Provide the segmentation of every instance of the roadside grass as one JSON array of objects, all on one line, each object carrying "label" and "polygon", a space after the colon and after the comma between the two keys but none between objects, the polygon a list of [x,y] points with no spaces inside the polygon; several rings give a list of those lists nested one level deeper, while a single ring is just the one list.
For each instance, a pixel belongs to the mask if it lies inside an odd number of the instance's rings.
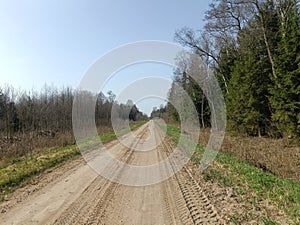
[{"label": "roadside grass", "polygon": [[121,136],[125,134],[138,128],[146,123],[146,121],[140,121],[135,123],[134,123],[129,126],[131,127],[128,127],[116,132],[111,132],[100,135],[100,138],[103,143],[106,143],[115,139],[116,139],[117,136]]},{"label": "roadside grass", "polygon": [[0,201],[3,201],[9,193],[13,192],[16,188],[29,182],[30,179],[49,168],[53,167],[81,153],[75,145],[71,145],[63,148],[56,149],[52,151],[47,151],[43,153],[38,155],[25,157],[15,158],[9,160],[13,163],[8,166],[0,169]]},{"label": "roadside grass", "polygon": [[[273,203],[294,221],[294,224],[300,224],[300,183],[289,179],[281,179],[274,175],[252,165],[246,160],[239,159],[235,156],[228,153],[219,152],[213,164],[209,166],[210,167],[203,172],[203,178],[207,181],[215,181],[224,186],[233,186],[238,187],[235,194],[244,196],[251,204],[255,205],[256,203],[265,201]],[[177,143],[180,136],[180,129],[171,125],[167,125],[167,135],[171,138],[173,142]],[[200,162],[202,154],[204,153],[204,147],[198,144],[195,153],[192,158],[192,161],[196,164]],[[277,224],[265,217],[259,219],[264,224]],[[251,192],[251,196],[246,195]]]},{"label": "roadside grass", "polygon": [[[12,193],[15,189],[24,185],[28,183],[32,178],[48,169],[56,166],[68,160],[80,155],[80,151],[76,145],[69,145],[61,148],[49,149],[44,151],[37,154],[33,154],[29,156],[16,157],[12,157],[7,159],[9,163],[7,166],[0,168],[0,201],[4,201],[8,194]],[[106,143],[116,139],[116,135],[113,131],[109,133],[101,134],[99,137],[103,143]],[[129,129],[129,127],[122,130],[117,135],[122,135],[127,133],[131,130],[134,130],[146,123],[146,121],[143,121],[132,124]]]},{"label": "roadside grass", "polygon": [[[291,179],[300,182],[300,144],[296,139],[282,138],[278,139],[269,137],[256,137],[237,135],[226,133],[223,142],[220,152],[225,152],[238,157],[239,159],[246,160],[256,167],[275,175],[280,178]],[[210,133],[210,129],[201,129],[201,135],[199,139],[199,144],[205,146],[209,139]]]}]

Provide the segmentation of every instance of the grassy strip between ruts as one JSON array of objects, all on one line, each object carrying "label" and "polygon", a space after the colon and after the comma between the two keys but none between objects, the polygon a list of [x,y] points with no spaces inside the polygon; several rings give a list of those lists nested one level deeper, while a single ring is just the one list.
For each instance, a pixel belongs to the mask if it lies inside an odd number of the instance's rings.
[{"label": "grassy strip between ruts", "polygon": [[[35,176],[48,169],[76,156],[80,155],[80,152],[76,145],[70,145],[62,148],[58,148],[53,150],[44,151],[39,154],[25,157],[13,158],[10,159],[11,163],[6,167],[0,169],[0,201],[4,201],[8,193],[12,193],[16,188],[21,186],[27,183]],[[120,131],[119,135],[127,133],[131,130],[134,130],[146,123],[146,121],[142,121],[130,125],[130,128],[126,128]],[[103,143],[106,143],[115,139],[116,139],[116,134],[113,132],[100,135],[100,138]]]},{"label": "grassy strip between ruts", "polygon": [[[234,156],[223,152],[219,152],[215,160],[215,163],[203,172],[204,179],[218,182],[220,185],[227,186],[237,186],[238,190],[236,194],[243,195],[248,191],[254,192],[256,201],[262,201],[266,200],[274,203],[289,216],[292,218],[295,224],[299,224],[300,206],[300,183],[286,179],[281,179],[252,165],[247,161],[241,160]],[[171,125],[167,125],[167,134],[176,144],[180,136],[180,129]],[[195,163],[199,163],[204,150],[204,146],[197,145],[196,151],[192,159]],[[266,224],[276,224],[275,222],[269,221],[267,219],[263,222]],[[232,222],[234,222],[234,218],[232,218]]]}]

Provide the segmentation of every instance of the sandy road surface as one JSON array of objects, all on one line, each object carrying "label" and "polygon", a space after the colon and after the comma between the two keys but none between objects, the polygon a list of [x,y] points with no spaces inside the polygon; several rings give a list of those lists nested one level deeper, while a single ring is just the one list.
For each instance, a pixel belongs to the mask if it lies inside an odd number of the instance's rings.
[{"label": "sandy road surface", "polygon": [[[134,187],[112,182],[98,175],[87,165],[80,163],[64,176],[59,177],[31,195],[25,200],[11,208],[0,216],[0,224],[109,224],[177,224],[225,224],[203,191],[194,178],[190,170],[187,166],[166,181],[152,185],[140,187]],[[155,124],[152,120],[134,132],[137,139],[125,146],[115,142],[109,144],[109,151],[119,160],[131,165],[151,165],[167,158],[172,150],[167,140],[162,141],[163,133]],[[107,169],[115,176],[122,176],[122,168],[115,169],[113,165]],[[168,170],[172,170],[174,162],[169,160]],[[133,149],[149,149],[146,151],[137,151]],[[150,150],[155,144],[160,143],[158,146]],[[123,138],[126,140],[126,134]]]}]

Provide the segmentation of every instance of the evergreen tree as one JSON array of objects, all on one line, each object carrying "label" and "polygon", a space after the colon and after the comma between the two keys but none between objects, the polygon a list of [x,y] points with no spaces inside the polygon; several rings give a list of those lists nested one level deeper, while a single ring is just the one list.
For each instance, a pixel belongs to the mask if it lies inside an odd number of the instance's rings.
[{"label": "evergreen tree", "polygon": [[275,58],[277,79],[275,80],[275,84],[271,89],[271,93],[270,102],[275,111],[272,117],[275,122],[277,123],[279,128],[283,135],[300,135],[300,18],[299,11],[296,0],[289,0],[284,2],[284,5],[280,5],[278,10],[281,10],[281,18],[280,37],[281,39],[278,44],[278,52]]},{"label": "evergreen tree", "polygon": [[228,120],[228,124],[229,130],[250,135],[265,135],[270,124],[270,115],[271,113],[268,104],[269,85],[271,84],[270,75],[271,71],[269,62],[266,55],[265,46],[263,42],[263,38],[258,35],[257,36],[256,23],[254,20],[249,28],[245,28],[240,35],[239,44],[239,56],[235,61],[234,65],[232,68],[231,79],[229,83],[229,92],[226,96],[226,101]]},{"label": "evergreen tree", "polygon": [[[221,53],[220,51],[220,56],[219,63],[218,67],[216,67],[215,71],[218,82],[224,95],[226,95],[229,91],[228,87],[225,86],[226,82],[228,83],[230,81],[231,77],[232,69],[237,56],[237,52],[234,46],[229,46],[226,48],[222,49]],[[225,78],[225,82],[224,80]]]}]

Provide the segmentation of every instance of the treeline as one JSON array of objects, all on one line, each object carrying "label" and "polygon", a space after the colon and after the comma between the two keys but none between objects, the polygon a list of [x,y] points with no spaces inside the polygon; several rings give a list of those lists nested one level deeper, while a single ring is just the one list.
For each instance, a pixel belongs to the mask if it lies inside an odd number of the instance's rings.
[{"label": "treeline", "polygon": [[161,104],[159,108],[155,107],[154,106],[150,116],[152,119],[155,118],[163,118],[165,120],[169,119],[167,117],[167,107]]},{"label": "treeline", "polygon": [[[211,67],[221,86],[226,102],[228,123],[227,128],[231,131],[236,133],[257,136],[262,135],[280,137],[286,136],[299,137],[300,133],[300,25],[299,2],[295,0],[214,0],[205,16],[206,25],[202,31],[195,31],[185,27],[175,33],[175,40],[181,44],[192,49],[192,51],[198,55]],[[202,91],[189,76],[189,72],[193,64],[191,58],[187,57],[179,60],[178,67],[174,74],[174,83],[184,88],[190,95],[198,111],[201,126],[210,126],[210,111],[207,100]],[[165,108],[169,119],[178,120],[178,115],[170,104]],[[173,97],[171,88],[169,96]]]},{"label": "treeline", "polygon": [[[7,86],[0,88],[0,157],[7,154],[23,154],[37,147],[42,147],[59,145],[62,146],[69,144],[74,143],[74,139],[72,131],[72,109],[74,97],[82,93],[67,87],[59,89],[52,87],[46,86],[39,92],[31,92],[17,91],[13,88]],[[95,122],[100,132],[111,128],[111,112],[113,104],[118,110],[119,118],[126,120],[130,120],[134,121],[147,119],[147,116],[140,112],[136,106],[130,101],[126,104],[120,104],[115,101],[115,96],[110,90],[105,96],[102,92],[97,96],[97,100],[95,108]],[[87,94],[93,96],[93,94],[84,92],[85,98]]]}]

